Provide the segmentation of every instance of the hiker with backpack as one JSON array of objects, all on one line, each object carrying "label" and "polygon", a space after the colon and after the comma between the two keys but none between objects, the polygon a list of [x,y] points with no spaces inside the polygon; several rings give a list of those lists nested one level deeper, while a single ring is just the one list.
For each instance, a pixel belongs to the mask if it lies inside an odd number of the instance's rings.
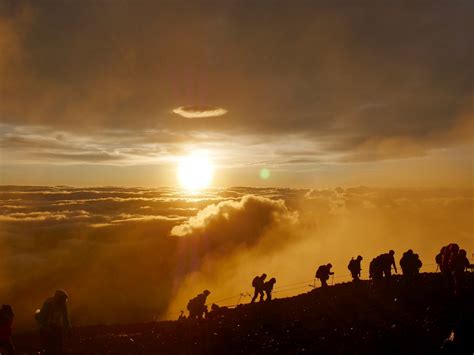
[{"label": "hiker with backpack", "polygon": [[470,267],[470,263],[468,259],[466,250],[461,249],[455,259],[453,263],[454,292],[458,296],[461,292],[464,285],[465,274],[466,270]]},{"label": "hiker with backpack", "polygon": [[15,349],[13,345],[11,337],[12,331],[12,326],[14,315],[11,305],[2,305],[0,312],[0,354],[13,355],[15,354]]},{"label": "hiker with backpack", "polygon": [[446,246],[443,246],[438,254],[436,255],[435,260],[435,261],[437,265],[437,270],[439,269],[440,272],[443,272],[442,267],[441,269],[442,259],[446,249]]},{"label": "hiker with backpack", "polygon": [[394,257],[395,252],[393,251],[395,250],[390,250],[389,253],[382,254],[377,257],[379,263],[384,276],[386,279],[390,279],[392,266],[393,266],[395,273],[398,273]]},{"label": "hiker with backpack", "polygon": [[402,270],[403,275],[407,282],[411,282],[415,280],[419,274],[419,270],[423,264],[419,258],[418,254],[415,254],[412,249],[410,249],[404,253],[399,263]]},{"label": "hiker with backpack", "polygon": [[210,291],[205,289],[202,293],[191,299],[188,303],[187,308],[189,312],[189,319],[199,319],[197,320],[203,319],[203,315],[207,315],[208,311],[206,304],[207,298],[210,293]]},{"label": "hiker with backpack", "polygon": [[265,282],[263,286],[263,290],[266,294],[266,301],[270,301],[272,299],[271,294],[273,290],[274,284],[276,283],[276,279],[275,278],[271,278],[270,280]]},{"label": "hiker with backpack", "polygon": [[330,275],[334,275],[334,272],[331,272],[332,265],[333,264],[329,263],[328,264],[319,266],[314,277],[317,278],[321,281],[321,287],[325,288],[326,287],[328,286],[327,281],[329,279]]},{"label": "hiker with backpack", "polygon": [[265,280],[267,275],[265,273],[260,276],[255,276],[252,282],[252,287],[254,287],[254,294],[251,303],[254,303],[257,297],[260,296],[259,302],[262,302],[264,298],[264,286]]},{"label": "hiker with backpack", "polygon": [[373,280],[374,284],[379,284],[383,279],[383,272],[382,265],[380,260],[380,256],[376,256],[378,257],[373,258],[369,265],[369,278]]},{"label": "hiker with backpack", "polygon": [[455,287],[454,271],[455,267],[455,263],[457,259],[459,252],[459,245],[455,243],[451,243],[441,249],[440,254],[437,255],[436,259],[437,263],[439,260],[439,266],[441,273],[444,277],[448,289],[454,291]]},{"label": "hiker with backpack", "polygon": [[360,281],[361,271],[361,262],[363,259],[363,257],[359,255],[356,259],[352,258],[351,259],[348,265],[348,268],[351,273],[353,279],[353,283],[354,282]]},{"label": "hiker with backpack", "polygon": [[67,305],[68,296],[66,292],[62,290],[57,290],[53,296],[47,299],[43,304],[40,310],[36,310],[36,319],[38,323],[40,331],[40,335],[45,352],[45,354],[62,354],[64,337],[65,333],[70,333],[71,328],[69,320]]}]

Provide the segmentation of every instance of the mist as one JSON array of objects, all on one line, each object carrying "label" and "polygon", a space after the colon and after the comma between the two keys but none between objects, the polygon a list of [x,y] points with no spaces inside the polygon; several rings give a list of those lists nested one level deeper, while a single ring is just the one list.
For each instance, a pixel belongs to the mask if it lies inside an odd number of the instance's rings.
[{"label": "mist", "polygon": [[409,247],[419,254],[424,264],[422,271],[434,271],[434,256],[441,246],[450,242],[457,242],[471,254],[474,250],[472,216],[473,190],[417,189],[343,188],[315,190],[235,188],[210,190],[198,195],[189,195],[173,189],[34,187],[2,186],[0,193],[0,295],[2,302],[12,304],[16,314],[16,327],[21,329],[34,327],[33,312],[57,287],[69,291],[71,319],[74,325],[133,322],[176,318],[180,310],[185,310],[187,300],[206,289],[212,290],[207,302],[228,305],[249,301],[248,297],[239,295],[250,291],[253,277],[264,272],[277,279],[275,298],[309,291],[317,265],[332,262],[335,273],[334,283],[348,281],[347,263],[352,256],[363,255],[363,273],[372,257],[394,248],[397,261]]}]

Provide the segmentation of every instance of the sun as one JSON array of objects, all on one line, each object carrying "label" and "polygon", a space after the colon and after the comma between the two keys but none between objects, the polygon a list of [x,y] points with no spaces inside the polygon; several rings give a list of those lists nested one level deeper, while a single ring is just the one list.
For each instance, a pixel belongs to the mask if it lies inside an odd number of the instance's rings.
[{"label": "sun", "polygon": [[180,158],[178,168],[178,177],[181,187],[191,191],[198,191],[210,186],[214,173],[214,167],[207,153],[203,151],[196,151],[187,156]]}]

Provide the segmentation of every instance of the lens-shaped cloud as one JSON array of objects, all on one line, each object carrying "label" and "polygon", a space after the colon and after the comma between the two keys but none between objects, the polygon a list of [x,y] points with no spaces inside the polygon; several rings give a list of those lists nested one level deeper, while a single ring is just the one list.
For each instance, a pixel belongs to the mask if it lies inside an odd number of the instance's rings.
[{"label": "lens-shaped cloud", "polygon": [[222,116],[228,112],[224,108],[209,106],[182,106],[173,110],[173,112],[183,117],[188,118],[200,118],[215,117]]}]

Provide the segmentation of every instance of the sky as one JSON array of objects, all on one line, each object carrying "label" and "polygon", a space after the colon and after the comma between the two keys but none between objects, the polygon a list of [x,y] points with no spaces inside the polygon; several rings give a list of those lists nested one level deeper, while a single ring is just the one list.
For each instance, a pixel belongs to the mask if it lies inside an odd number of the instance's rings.
[{"label": "sky", "polygon": [[0,5],[0,185],[37,185],[178,187],[177,168],[180,157],[205,150],[216,167],[211,187],[243,186],[305,188],[348,186],[473,188],[474,79],[473,2],[469,0],[443,1],[255,1],[92,1],[1,1]]}]

